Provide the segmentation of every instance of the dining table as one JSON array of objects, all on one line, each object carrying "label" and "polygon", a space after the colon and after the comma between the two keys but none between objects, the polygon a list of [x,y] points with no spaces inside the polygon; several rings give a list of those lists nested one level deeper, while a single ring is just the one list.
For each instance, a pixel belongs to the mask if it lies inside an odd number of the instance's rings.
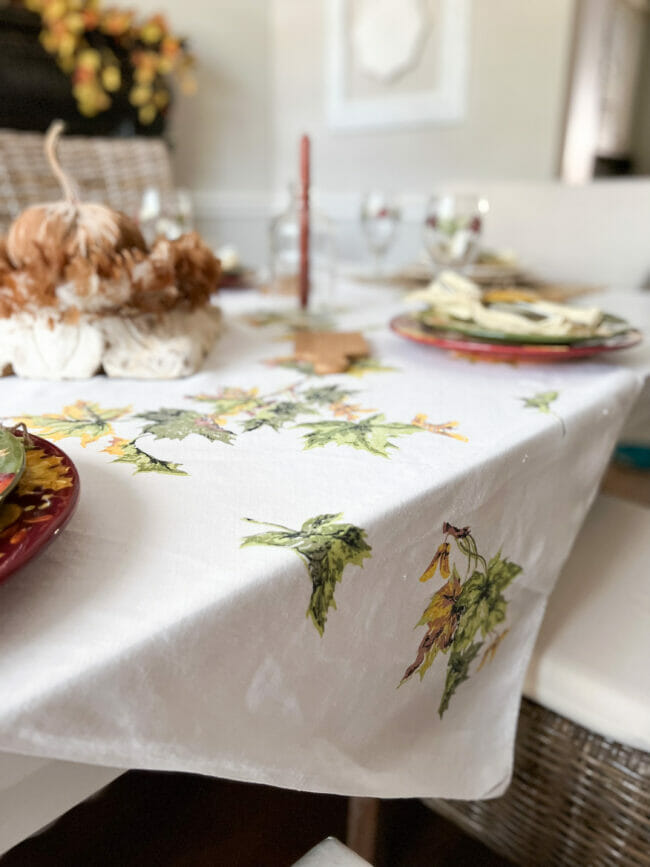
[{"label": "dining table", "polygon": [[[546,603],[598,489],[615,444],[650,375],[648,345],[588,360],[540,364],[487,361],[410,342],[391,331],[389,321],[406,309],[402,292],[343,281],[327,308],[300,311],[295,300],[249,291],[223,291],[216,300],[223,312],[223,332],[200,373],[168,381],[107,378],[55,382],[4,377],[0,383],[2,420],[61,446],[79,471],[80,499],[72,520],[47,549],[0,585],[0,751],[111,767],[191,772],[302,790],[378,798],[410,797],[471,799],[497,797],[509,786],[522,685]],[[342,373],[319,375],[293,352],[293,336],[304,330],[362,332],[371,350]],[[620,313],[626,296],[637,326],[650,325],[650,292],[608,294]],[[65,486],[65,468],[51,469]]]}]

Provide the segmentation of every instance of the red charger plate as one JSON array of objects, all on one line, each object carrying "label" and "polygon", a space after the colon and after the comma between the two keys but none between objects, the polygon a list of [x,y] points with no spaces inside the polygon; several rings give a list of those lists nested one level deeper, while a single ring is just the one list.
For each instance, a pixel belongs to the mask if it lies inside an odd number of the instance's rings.
[{"label": "red charger plate", "polygon": [[513,361],[546,362],[563,361],[593,356],[601,353],[630,348],[638,344],[642,338],[641,333],[634,329],[600,342],[591,341],[587,343],[567,345],[529,344],[505,344],[465,337],[452,332],[430,330],[414,317],[405,314],[395,317],[390,323],[391,329],[400,336],[413,341],[475,356],[484,356],[494,360]]},{"label": "red charger plate", "polygon": [[30,435],[32,446],[26,453],[26,467],[19,484],[0,506],[0,583],[33,558],[62,530],[74,512],[78,501],[80,486],[79,476],[73,463],[65,453],[52,443],[34,435]]}]

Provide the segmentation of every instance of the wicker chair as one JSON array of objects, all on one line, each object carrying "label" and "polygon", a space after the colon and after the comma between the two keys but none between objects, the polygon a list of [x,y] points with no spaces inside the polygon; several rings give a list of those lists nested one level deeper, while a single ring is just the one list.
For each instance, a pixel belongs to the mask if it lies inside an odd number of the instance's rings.
[{"label": "wicker chair", "polygon": [[[82,197],[88,201],[101,201],[132,216],[137,214],[143,191],[148,187],[156,187],[164,193],[172,190],[173,182],[168,150],[162,139],[148,138],[107,139],[99,138],[65,137],[60,144],[61,162],[74,178]],[[43,135],[39,133],[26,133],[0,129],[0,236],[6,234],[10,223],[22,209],[38,202],[60,199],[62,193],[47,163],[43,150]]]},{"label": "wicker chair", "polygon": [[[645,867],[650,864],[650,681],[648,671],[650,630],[647,621],[650,599],[647,562],[650,551],[650,510],[601,496],[590,515],[552,597],[530,667],[520,714],[512,784],[504,796],[493,800],[475,801],[428,800],[427,805],[512,861],[524,865],[571,865]],[[627,608],[627,619],[618,617]]]}]

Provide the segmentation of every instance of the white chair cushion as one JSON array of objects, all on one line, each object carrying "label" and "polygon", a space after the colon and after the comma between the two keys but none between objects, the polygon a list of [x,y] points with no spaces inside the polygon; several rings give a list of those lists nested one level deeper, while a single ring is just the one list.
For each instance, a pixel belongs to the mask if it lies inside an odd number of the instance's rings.
[{"label": "white chair cushion", "polygon": [[369,862],[363,859],[334,838],[330,837],[325,840],[312,849],[296,863],[295,861],[294,867],[364,867],[369,867]]},{"label": "white chair cushion", "polygon": [[527,675],[524,690],[526,696],[551,710],[600,735],[646,751],[650,748],[650,509],[601,495],[589,514],[550,600]]}]

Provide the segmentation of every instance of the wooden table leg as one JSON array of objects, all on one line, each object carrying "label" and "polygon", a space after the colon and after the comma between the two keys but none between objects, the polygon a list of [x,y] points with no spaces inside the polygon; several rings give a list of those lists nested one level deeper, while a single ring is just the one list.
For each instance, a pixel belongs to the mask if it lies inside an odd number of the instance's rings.
[{"label": "wooden table leg", "polygon": [[374,860],[376,852],[377,835],[380,800],[373,798],[351,797],[348,800],[347,831],[347,846],[372,864]]}]

